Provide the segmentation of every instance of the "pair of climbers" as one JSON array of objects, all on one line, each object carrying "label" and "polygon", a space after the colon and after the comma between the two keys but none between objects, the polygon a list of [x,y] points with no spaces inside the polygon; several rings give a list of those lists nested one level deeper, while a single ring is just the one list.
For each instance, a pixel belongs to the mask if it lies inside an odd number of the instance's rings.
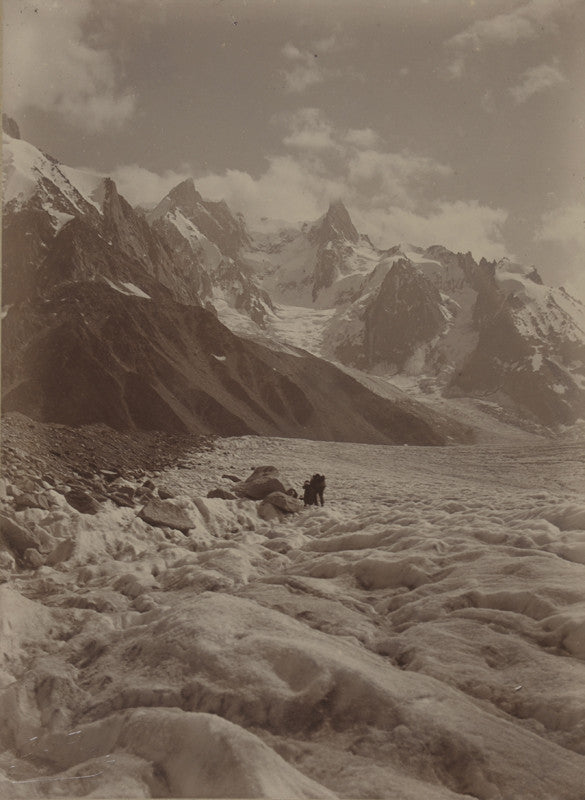
[{"label": "pair of climbers", "polygon": [[323,496],[326,485],[325,476],[317,473],[303,484],[303,501],[305,506],[314,505],[324,505],[324,498]]}]

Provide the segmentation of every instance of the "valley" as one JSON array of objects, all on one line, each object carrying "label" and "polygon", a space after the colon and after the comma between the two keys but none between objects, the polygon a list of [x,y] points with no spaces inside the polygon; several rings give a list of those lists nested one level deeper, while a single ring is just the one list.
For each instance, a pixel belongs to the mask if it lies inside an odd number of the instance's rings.
[{"label": "valley", "polygon": [[[2,346],[3,467],[0,488],[0,795],[8,797],[364,797],[394,800],[582,800],[585,769],[585,584],[584,427],[585,409],[585,308],[562,287],[544,285],[536,267],[404,242],[382,250],[357,230],[343,201],[335,198],[316,221],[251,223],[222,201],[205,200],[192,179],[183,180],[151,207],[131,206],[109,176],[69,167],[21,139],[16,123],[5,121]],[[326,475],[325,506],[306,506],[294,496],[314,473]]]}]

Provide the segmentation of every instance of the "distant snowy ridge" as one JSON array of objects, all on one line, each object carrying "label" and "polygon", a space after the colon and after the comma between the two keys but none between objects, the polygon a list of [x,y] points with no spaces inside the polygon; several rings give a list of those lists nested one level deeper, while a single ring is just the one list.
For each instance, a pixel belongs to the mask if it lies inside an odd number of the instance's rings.
[{"label": "distant snowy ridge", "polygon": [[105,278],[118,292],[132,284],[151,299],[163,286],[177,302],[209,308],[234,332],[265,343],[274,350],[299,347],[327,360],[380,376],[442,407],[448,398],[467,396],[495,403],[504,415],[516,414],[519,424],[543,424],[551,429],[585,418],[585,307],[563,289],[545,286],[536,270],[504,259],[497,263],[450,251],[440,244],[424,248],[407,242],[382,250],[357,231],[343,202],[336,199],[319,219],[292,225],[260,220],[252,233],[241,215],[232,213],[226,203],[204,200],[191,178],[178,184],[149,212],[136,211],[123,199],[111,178],[60,164],[31,145],[4,132],[4,303],[10,305],[62,284]]}]

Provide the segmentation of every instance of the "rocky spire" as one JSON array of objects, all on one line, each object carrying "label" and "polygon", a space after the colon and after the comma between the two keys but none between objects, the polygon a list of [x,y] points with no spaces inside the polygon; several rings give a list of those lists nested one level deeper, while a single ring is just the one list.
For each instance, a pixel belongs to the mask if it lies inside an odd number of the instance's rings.
[{"label": "rocky spire", "polygon": [[324,244],[329,241],[344,239],[356,244],[359,240],[359,235],[343,202],[338,199],[330,203],[328,210],[324,217],[314,225],[309,235],[312,240],[318,244]]},{"label": "rocky spire", "polygon": [[15,120],[10,117],[6,114],[2,112],[2,127],[3,131],[13,138],[17,139],[21,138],[19,127]]},{"label": "rocky spire", "polygon": [[195,207],[197,203],[201,202],[202,198],[196,189],[193,178],[188,178],[181,182],[170,191],[168,195],[174,205],[184,210],[191,210]]}]

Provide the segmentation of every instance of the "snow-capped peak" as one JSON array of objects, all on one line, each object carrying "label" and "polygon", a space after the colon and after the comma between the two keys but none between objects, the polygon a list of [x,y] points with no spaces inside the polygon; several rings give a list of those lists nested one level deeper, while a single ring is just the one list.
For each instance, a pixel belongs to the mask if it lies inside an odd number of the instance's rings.
[{"label": "snow-capped peak", "polygon": [[3,201],[5,205],[13,201],[23,205],[38,191],[49,205],[56,195],[61,194],[71,205],[76,212],[83,213],[88,209],[83,207],[87,202],[101,212],[105,175],[63,165],[28,142],[3,133]]}]

